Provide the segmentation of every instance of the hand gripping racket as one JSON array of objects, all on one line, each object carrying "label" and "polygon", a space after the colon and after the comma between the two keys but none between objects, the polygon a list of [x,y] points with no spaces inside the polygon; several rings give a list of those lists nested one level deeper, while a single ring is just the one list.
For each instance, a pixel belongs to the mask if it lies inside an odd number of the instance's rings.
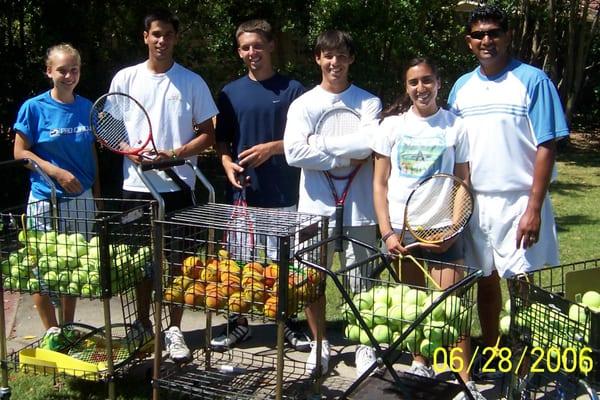
[{"label": "hand gripping racket", "polygon": [[[315,134],[322,136],[326,148],[327,139],[332,139],[343,136],[353,135],[358,133],[360,125],[360,115],[354,110],[344,106],[332,108],[324,112],[320,117],[316,125]],[[362,165],[351,168],[348,172],[348,168],[336,168],[329,171],[323,171],[329,185],[336,206],[335,215],[335,236],[336,238],[334,252],[340,252],[343,247],[342,239],[343,229],[343,214],[344,204],[352,182]],[[343,192],[339,195],[334,183],[335,180],[342,181],[346,181]]]},{"label": "hand gripping racket", "polygon": [[[419,183],[417,187],[410,193],[405,205],[403,227],[399,240],[402,244],[406,231],[410,232],[417,242],[410,244],[405,248],[417,246],[421,243],[439,244],[451,239],[461,233],[467,224],[472,214],[474,206],[474,199],[471,190],[461,179],[449,174],[435,174]],[[424,268],[411,256],[405,256],[412,261],[434,282]]]},{"label": "hand gripping racket", "polygon": [[[93,105],[90,114],[90,124],[93,132],[100,143],[113,152],[124,155],[138,155],[148,159],[153,159],[158,153],[153,138],[152,128],[149,116],[143,106],[135,99],[129,95],[124,93],[113,92],[102,95]],[[147,155],[149,143],[152,151]]]}]

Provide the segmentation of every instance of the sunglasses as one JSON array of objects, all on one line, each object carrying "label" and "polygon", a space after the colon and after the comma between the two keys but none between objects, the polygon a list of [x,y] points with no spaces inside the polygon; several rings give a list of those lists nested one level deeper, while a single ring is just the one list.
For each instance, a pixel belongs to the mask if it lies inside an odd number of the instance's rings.
[{"label": "sunglasses", "polygon": [[474,39],[479,40],[483,40],[486,35],[491,39],[496,39],[503,35],[504,31],[499,28],[498,28],[486,31],[474,31],[469,33],[469,36]]}]

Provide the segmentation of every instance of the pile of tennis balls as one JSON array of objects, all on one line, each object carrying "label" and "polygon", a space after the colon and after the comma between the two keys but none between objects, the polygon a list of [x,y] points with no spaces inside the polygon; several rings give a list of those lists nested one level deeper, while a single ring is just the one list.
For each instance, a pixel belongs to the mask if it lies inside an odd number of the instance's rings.
[{"label": "pile of tennis balls", "polygon": [[[0,264],[4,278],[3,285],[5,289],[32,292],[49,291],[72,295],[80,295],[86,297],[97,297],[101,294],[99,269],[100,265],[100,254],[99,237],[93,237],[88,241],[82,233],[60,233],[53,231],[21,230],[18,235],[20,248],[9,254]],[[150,246],[136,248],[125,244],[110,244],[109,248],[111,281],[112,292],[122,291],[141,279],[145,267],[151,260]]]},{"label": "pile of tennis balls", "polygon": [[[353,302],[377,342],[381,344],[389,344],[395,342],[424,311],[440,296],[442,292],[415,288],[401,284],[382,285],[357,293],[353,297]],[[435,349],[442,346],[447,346],[456,342],[461,334],[468,332],[467,322],[471,319],[466,317],[468,313],[460,298],[454,295],[450,295],[427,315],[423,322],[413,329],[403,341],[402,346],[414,353],[420,353],[427,357],[432,356]],[[357,322],[357,318],[348,305],[344,305],[342,309],[347,323],[345,334],[347,338],[365,345],[371,345],[368,335]]]},{"label": "pile of tennis balls", "polygon": [[[571,347],[580,348],[590,341],[591,320],[586,315],[586,308],[593,313],[600,313],[600,293],[592,290],[582,293],[575,295],[575,303],[570,305],[567,313],[562,312],[557,306],[535,302],[527,306],[518,307],[515,317],[515,324],[518,331],[528,331],[533,346],[540,347],[556,346],[563,348]],[[511,321],[510,310],[510,298],[505,303],[500,320],[500,329],[502,334],[508,335]]]}]

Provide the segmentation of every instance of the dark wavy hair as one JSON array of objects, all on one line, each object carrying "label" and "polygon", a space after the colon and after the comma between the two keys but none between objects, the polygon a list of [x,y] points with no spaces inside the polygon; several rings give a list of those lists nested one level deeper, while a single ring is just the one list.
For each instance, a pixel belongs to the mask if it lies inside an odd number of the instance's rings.
[{"label": "dark wavy hair", "polygon": [[470,33],[472,26],[479,22],[492,22],[497,23],[504,32],[507,32],[509,27],[509,23],[507,14],[499,7],[495,5],[481,5],[473,10],[470,14],[467,22],[465,26],[466,32],[467,34]]},{"label": "dark wavy hair", "polygon": [[147,33],[150,28],[151,24],[155,21],[159,21],[171,24],[176,33],[179,31],[179,20],[172,12],[165,8],[158,8],[149,12],[144,18],[144,28]]},{"label": "dark wavy hair", "polygon": [[347,32],[336,30],[329,30],[320,34],[316,41],[314,49],[314,56],[320,56],[322,51],[335,50],[346,50],[350,56],[355,56],[356,48],[352,36]]},{"label": "dark wavy hair", "polygon": [[[387,117],[395,115],[399,115],[409,110],[412,104],[410,97],[406,92],[398,98],[389,106],[380,113],[380,121]],[[435,63],[429,57],[415,57],[407,62],[403,70],[402,76],[406,86],[406,76],[409,69],[422,64],[428,65],[435,76],[439,80],[440,78],[439,71]]]}]

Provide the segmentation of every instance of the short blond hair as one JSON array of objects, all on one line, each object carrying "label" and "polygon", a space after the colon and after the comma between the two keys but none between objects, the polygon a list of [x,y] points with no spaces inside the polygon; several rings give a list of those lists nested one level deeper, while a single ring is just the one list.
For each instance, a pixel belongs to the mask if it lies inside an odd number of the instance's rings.
[{"label": "short blond hair", "polygon": [[46,54],[45,63],[46,67],[51,67],[52,65],[51,57],[56,53],[60,52],[63,53],[68,54],[74,57],[79,65],[81,65],[81,57],[79,51],[72,46],[71,44],[67,43],[61,43],[48,48]]}]

